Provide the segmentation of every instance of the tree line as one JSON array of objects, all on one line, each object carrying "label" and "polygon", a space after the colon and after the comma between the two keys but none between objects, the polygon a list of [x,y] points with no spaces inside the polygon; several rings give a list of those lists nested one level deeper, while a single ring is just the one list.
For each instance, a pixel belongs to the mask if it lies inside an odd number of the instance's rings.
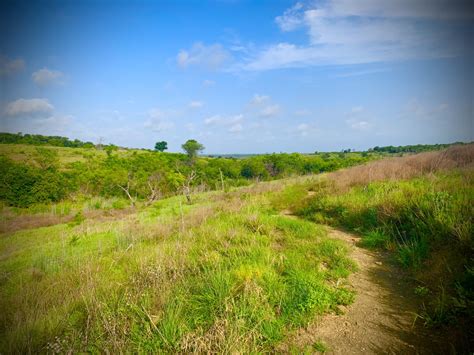
[{"label": "tree line", "polygon": [[129,199],[132,205],[139,201],[150,203],[161,198],[183,193],[190,202],[190,196],[193,191],[214,190],[246,185],[254,181],[272,180],[289,176],[330,171],[364,162],[377,157],[376,153],[363,155],[359,153],[341,154],[302,155],[297,153],[289,154],[271,154],[254,156],[242,159],[201,157],[197,154],[204,149],[203,145],[194,140],[189,140],[182,146],[186,154],[174,153],[158,153],[147,151],[133,151],[128,155],[119,154],[116,149],[106,149],[106,156],[84,151],[82,161],[62,163],[57,151],[43,147],[37,147],[32,157],[27,161],[14,161],[5,156],[0,156],[0,200],[9,205],[20,207],[27,207],[33,204],[55,202],[79,194],[87,196],[122,197]]},{"label": "tree line", "polygon": [[[36,134],[10,133],[0,132],[0,144],[17,144],[40,145],[45,145],[61,147],[78,148],[92,148],[100,146],[101,148],[112,147],[113,150],[116,145],[110,144],[95,144],[91,142],[86,142],[76,139],[72,140],[66,137],[58,136],[47,136]],[[378,146],[368,149],[368,152],[395,153],[416,153],[420,152],[445,149],[452,145],[466,144],[462,142],[454,142],[456,143],[442,144],[423,144],[400,146]],[[160,141],[155,143],[154,150],[157,151],[162,152],[168,149],[168,143],[165,141]],[[341,153],[350,153],[352,149],[344,149]],[[184,144],[186,144],[191,141],[191,145],[197,143],[195,140],[190,140]]]}]

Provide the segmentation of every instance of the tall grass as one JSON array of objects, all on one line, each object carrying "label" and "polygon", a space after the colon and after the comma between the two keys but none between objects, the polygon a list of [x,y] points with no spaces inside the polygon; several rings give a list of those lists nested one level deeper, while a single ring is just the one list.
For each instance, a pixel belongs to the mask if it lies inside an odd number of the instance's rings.
[{"label": "tall grass", "polygon": [[[292,199],[287,200],[295,213],[309,220],[354,230],[362,235],[362,245],[371,248],[383,248],[391,251],[399,263],[413,272],[414,277],[428,290],[424,311],[420,313],[426,324],[437,325],[453,322],[461,324],[465,320],[473,320],[474,298],[474,276],[473,272],[474,252],[474,144],[460,147],[452,147],[444,151],[425,153],[406,157],[383,160],[329,174],[314,182],[302,186],[311,191],[311,196],[302,199],[295,205]],[[293,195],[287,191],[280,195]]]},{"label": "tall grass", "polygon": [[346,287],[345,279],[354,267],[343,243],[325,238],[325,230],[307,221],[295,220],[275,213],[270,204],[272,197],[281,187],[276,184],[220,194],[216,193],[197,195],[193,205],[185,204],[182,197],[166,199],[114,221],[81,217],[71,223],[19,231],[4,236],[0,240],[0,353],[58,352],[169,352],[243,352],[248,353],[272,351],[288,332],[311,321],[316,315],[335,310],[338,304],[349,304],[354,296]]}]

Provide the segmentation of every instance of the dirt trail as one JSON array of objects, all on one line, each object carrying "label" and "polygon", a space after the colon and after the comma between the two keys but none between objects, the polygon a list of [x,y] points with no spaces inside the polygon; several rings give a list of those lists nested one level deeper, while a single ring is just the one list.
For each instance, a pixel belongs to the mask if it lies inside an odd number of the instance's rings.
[{"label": "dirt trail", "polygon": [[328,353],[337,354],[443,354],[450,353],[448,346],[437,339],[436,334],[431,333],[420,325],[414,325],[415,313],[420,309],[419,301],[413,292],[414,285],[394,266],[390,262],[387,255],[379,252],[371,251],[357,246],[359,238],[348,233],[333,229],[328,229],[329,236],[346,242],[350,245],[352,250],[351,255],[360,269],[349,277],[349,283],[356,292],[356,297],[353,304],[341,310],[345,313],[341,315],[332,314],[324,316],[316,322],[305,329],[300,330],[291,341],[300,346],[313,344],[317,341],[323,341],[328,348]]}]

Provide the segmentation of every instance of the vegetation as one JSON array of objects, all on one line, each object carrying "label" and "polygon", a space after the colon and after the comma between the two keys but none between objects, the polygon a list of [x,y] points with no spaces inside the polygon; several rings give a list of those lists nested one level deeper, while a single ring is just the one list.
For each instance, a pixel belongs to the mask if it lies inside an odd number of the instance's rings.
[{"label": "vegetation", "polygon": [[[82,149],[78,150],[48,147],[22,148],[13,145],[7,146],[0,161],[0,173],[3,177],[0,181],[0,199],[10,206],[27,207],[37,203],[57,202],[64,199],[77,198],[81,195],[92,197],[127,197],[131,204],[140,203],[150,203],[158,199],[190,191],[220,190],[249,184],[254,180],[272,180],[290,176],[330,171],[368,161],[379,157],[376,153],[364,156],[358,153],[317,155],[285,154],[277,154],[254,156],[244,159],[199,157],[193,159],[193,164],[189,164],[189,158],[183,154],[161,153],[142,151],[124,151],[111,144],[102,150],[90,149]],[[45,160],[52,162],[45,165]]]},{"label": "vegetation", "polygon": [[62,147],[79,148],[90,148],[94,147],[94,144],[90,142],[83,142],[77,139],[71,141],[69,138],[58,136],[46,136],[34,134],[26,134],[18,133],[16,134],[0,132],[0,144],[17,144],[40,145],[45,145]]},{"label": "vegetation", "polygon": [[326,238],[324,229],[312,223],[279,215],[272,205],[282,187],[281,182],[245,188],[226,193],[206,193],[195,196],[193,205],[185,205],[182,196],[161,200],[146,208],[121,216],[120,221],[78,217],[69,223],[18,232],[0,240],[0,247],[3,257],[0,262],[2,272],[0,306],[0,348],[2,353],[51,352],[235,352],[270,352],[284,341],[288,332],[311,321],[315,315],[335,310],[338,304],[348,304],[354,299],[344,280],[354,267],[342,242]]},{"label": "vegetation", "polygon": [[[424,297],[424,306],[418,317],[430,326],[455,325],[461,329],[473,329],[474,310],[474,207],[472,203],[474,199],[474,145],[453,147],[440,153],[426,153],[416,156],[379,161],[330,174],[307,186],[314,196],[306,199],[285,200],[297,214],[311,221],[342,227],[358,232],[363,236],[362,245],[371,248],[380,248],[392,251],[397,262],[411,271],[419,283],[416,293]],[[295,187],[291,187],[289,191],[281,195],[295,196]],[[472,333],[463,335],[472,339]]]},{"label": "vegetation", "polygon": [[165,141],[158,141],[160,142],[156,142],[155,147],[155,151],[159,151],[162,152],[168,149],[167,144],[167,142]]},{"label": "vegetation", "polygon": [[[83,142],[77,139],[71,140],[69,138],[57,136],[47,136],[32,134],[12,133],[0,132],[0,144],[17,144],[40,145],[75,148],[91,148],[95,145],[91,142]],[[456,143],[444,144],[424,144],[400,146],[388,146],[380,147],[376,146],[368,151],[383,153],[416,153],[444,149],[454,145],[462,145],[462,142],[454,142]],[[157,151],[163,151],[167,149],[167,141],[161,141],[156,143],[154,149]],[[191,149],[197,142],[194,140],[189,140]],[[350,153],[352,149],[344,149],[342,153]],[[198,149],[196,153],[204,149],[202,146],[202,149]],[[187,149],[183,148],[187,153]]]},{"label": "vegetation", "polygon": [[325,224],[352,230],[362,235],[362,246],[390,251],[400,266],[406,268],[417,282],[412,292],[424,303],[416,320],[428,326],[474,329],[474,269],[473,184],[474,145],[455,146],[443,151],[383,159],[381,153],[268,154],[239,159],[199,157],[191,155],[124,150],[111,145],[102,150],[81,148],[6,146],[0,159],[0,342],[0,353],[66,352],[243,353],[278,352],[283,348],[293,352],[327,352],[331,345],[318,341],[300,348],[290,340],[297,329],[314,321],[315,316],[330,312],[339,313],[339,306],[351,304],[355,296],[348,286],[347,277],[355,268],[344,243],[327,237]]},{"label": "vegetation", "polygon": [[182,145],[182,149],[186,152],[190,160],[194,160],[198,153],[204,150],[205,148],[202,144],[193,139],[191,139],[187,141]]},{"label": "vegetation", "polygon": [[466,143],[460,142],[456,142],[449,144],[420,144],[416,145],[396,146],[385,146],[381,147],[377,146],[371,149],[371,151],[379,152],[392,153],[418,153],[445,149],[453,145],[462,145]]}]

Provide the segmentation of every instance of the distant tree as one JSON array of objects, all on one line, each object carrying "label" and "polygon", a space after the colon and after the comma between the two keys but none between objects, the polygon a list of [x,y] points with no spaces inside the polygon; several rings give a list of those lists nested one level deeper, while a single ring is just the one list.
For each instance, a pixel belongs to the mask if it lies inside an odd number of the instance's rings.
[{"label": "distant tree", "polygon": [[168,149],[167,144],[167,142],[165,141],[159,141],[158,143],[157,141],[154,148],[156,152],[157,151],[163,152],[163,151]]},{"label": "distant tree", "polygon": [[112,157],[111,156],[114,151],[118,151],[118,147],[112,144],[105,146],[105,148],[104,149],[108,157]]},{"label": "distant tree", "polygon": [[182,145],[182,149],[187,153],[188,157],[192,160],[196,157],[199,152],[205,149],[205,147],[200,143],[193,139],[191,139],[187,141]]}]

